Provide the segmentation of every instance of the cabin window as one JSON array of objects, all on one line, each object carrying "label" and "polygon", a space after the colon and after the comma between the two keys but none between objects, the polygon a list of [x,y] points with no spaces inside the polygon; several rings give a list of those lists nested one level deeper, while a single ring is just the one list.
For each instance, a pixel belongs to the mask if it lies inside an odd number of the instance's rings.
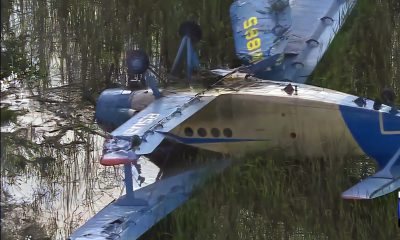
[{"label": "cabin window", "polygon": [[205,137],[207,135],[207,131],[203,128],[199,128],[197,132],[200,137]]},{"label": "cabin window", "polygon": [[223,130],[223,134],[224,136],[229,138],[232,137],[233,134],[231,129],[230,128],[226,128]]},{"label": "cabin window", "polygon": [[189,127],[186,127],[184,130],[184,132],[185,136],[192,137],[194,133],[193,129]]},{"label": "cabin window", "polygon": [[211,135],[214,137],[219,137],[220,135],[220,130],[217,128],[212,128],[211,131]]}]

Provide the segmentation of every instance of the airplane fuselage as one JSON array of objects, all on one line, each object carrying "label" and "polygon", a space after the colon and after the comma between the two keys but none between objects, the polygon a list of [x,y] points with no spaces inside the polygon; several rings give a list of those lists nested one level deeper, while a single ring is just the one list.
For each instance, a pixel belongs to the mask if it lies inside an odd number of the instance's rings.
[{"label": "airplane fuselage", "polygon": [[380,166],[384,166],[400,146],[400,113],[390,113],[391,108],[386,106],[378,110],[373,110],[373,102],[365,99],[365,106],[359,106],[354,102],[358,97],[339,92],[301,84],[296,84],[297,91],[290,94],[283,90],[289,83],[265,81],[258,81],[243,87],[238,90],[221,90],[204,96],[204,98],[214,98],[207,105],[174,128],[169,132],[169,136],[183,143],[208,150],[236,155],[278,149],[291,156],[314,157],[330,157],[366,154],[376,159]]}]

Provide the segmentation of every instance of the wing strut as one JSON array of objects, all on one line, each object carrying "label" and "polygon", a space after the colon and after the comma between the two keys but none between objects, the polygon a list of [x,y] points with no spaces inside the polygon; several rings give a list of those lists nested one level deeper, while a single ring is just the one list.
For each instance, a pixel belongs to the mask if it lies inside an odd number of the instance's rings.
[{"label": "wing strut", "polygon": [[140,156],[140,155],[135,154],[134,150],[128,146],[129,142],[125,140],[111,139],[107,139],[104,145],[103,151],[103,155],[100,161],[101,164],[107,166],[113,166],[123,164],[124,166],[124,182],[126,191],[126,195],[118,199],[115,204],[122,206],[148,206],[148,201],[141,199],[135,197],[133,186],[132,168],[134,164],[136,164]]}]

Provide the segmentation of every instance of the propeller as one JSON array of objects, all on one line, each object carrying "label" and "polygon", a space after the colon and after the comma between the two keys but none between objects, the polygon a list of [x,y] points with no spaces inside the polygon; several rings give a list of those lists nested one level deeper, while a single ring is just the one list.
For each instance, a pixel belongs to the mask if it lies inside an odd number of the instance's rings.
[{"label": "propeller", "polygon": [[149,58],[145,51],[141,50],[132,50],[127,52],[126,57],[126,63],[128,70],[128,75],[131,76],[138,74],[142,74],[149,68],[150,64]]},{"label": "propeller", "polygon": [[180,45],[171,70],[172,75],[176,74],[178,67],[180,61],[183,57],[185,49],[186,47],[186,72],[188,81],[190,82],[193,69],[198,68],[199,64],[198,56],[194,49],[193,45],[200,41],[202,35],[202,31],[199,25],[192,21],[185,21],[180,25],[179,30],[179,34],[182,38]]},{"label": "propeller", "polygon": [[[155,67],[150,64],[149,57],[145,51],[141,50],[129,50],[126,55],[126,63],[128,70],[128,86],[131,90],[135,89],[139,89],[145,87],[149,87],[153,91],[153,95],[157,98],[161,97],[161,94],[158,88],[157,83],[157,78],[161,79],[159,74],[153,69]],[[147,69],[150,71],[146,73]],[[152,74],[148,73],[151,72]]]},{"label": "propeller", "polygon": [[186,21],[182,23],[181,24],[179,28],[179,34],[182,38],[186,36],[190,38],[192,42],[192,43],[196,43],[200,41],[202,37],[202,31],[199,25],[196,23],[192,21]]},{"label": "propeller", "polygon": [[390,88],[384,88],[381,92],[381,98],[383,102],[383,103],[389,106],[394,106],[395,101],[396,97],[395,92]]}]

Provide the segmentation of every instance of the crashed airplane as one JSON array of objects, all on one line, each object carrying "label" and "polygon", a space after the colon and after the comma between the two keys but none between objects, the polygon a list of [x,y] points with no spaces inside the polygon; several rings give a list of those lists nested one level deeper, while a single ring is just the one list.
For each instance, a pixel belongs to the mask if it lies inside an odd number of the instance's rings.
[{"label": "crashed airplane", "polygon": [[[323,157],[330,152],[343,156],[347,153],[364,154],[374,158],[380,167],[378,172],[342,193],[344,199],[372,199],[392,192],[400,187],[400,114],[395,105],[393,92],[386,91],[382,102],[305,84],[308,77],[314,69],[355,4],[352,0],[328,0],[324,1],[306,0],[276,0],[260,1],[239,0],[232,3],[230,10],[236,53],[243,65],[234,69],[217,69],[211,71],[220,77],[209,87],[198,92],[191,90],[158,89],[157,84],[157,73],[149,67],[149,61],[146,54],[139,50],[129,52],[127,59],[128,72],[133,78],[131,86],[144,85],[151,89],[134,90],[117,88],[105,90],[99,97],[96,109],[96,119],[98,124],[111,133],[105,142],[101,164],[108,166],[124,165],[126,194],[107,206],[71,235],[69,239],[136,239],[166,215],[188,200],[193,188],[205,174],[221,172],[230,162],[224,161],[195,168],[165,177],[150,185],[133,191],[132,174],[139,159],[144,156],[155,162],[168,155],[168,151],[179,151],[186,147],[221,153],[225,156],[238,156],[254,152],[268,151],[272,149],[283,149],[286,155],[304,157]],[[182,41],[172,69],[174,72],[181,58],[186,55],[187,79],[191,80],[191,73],[199,61],[193,46],[201,37],[201,29],[193,22],[185,22],[180,29]]]}]

